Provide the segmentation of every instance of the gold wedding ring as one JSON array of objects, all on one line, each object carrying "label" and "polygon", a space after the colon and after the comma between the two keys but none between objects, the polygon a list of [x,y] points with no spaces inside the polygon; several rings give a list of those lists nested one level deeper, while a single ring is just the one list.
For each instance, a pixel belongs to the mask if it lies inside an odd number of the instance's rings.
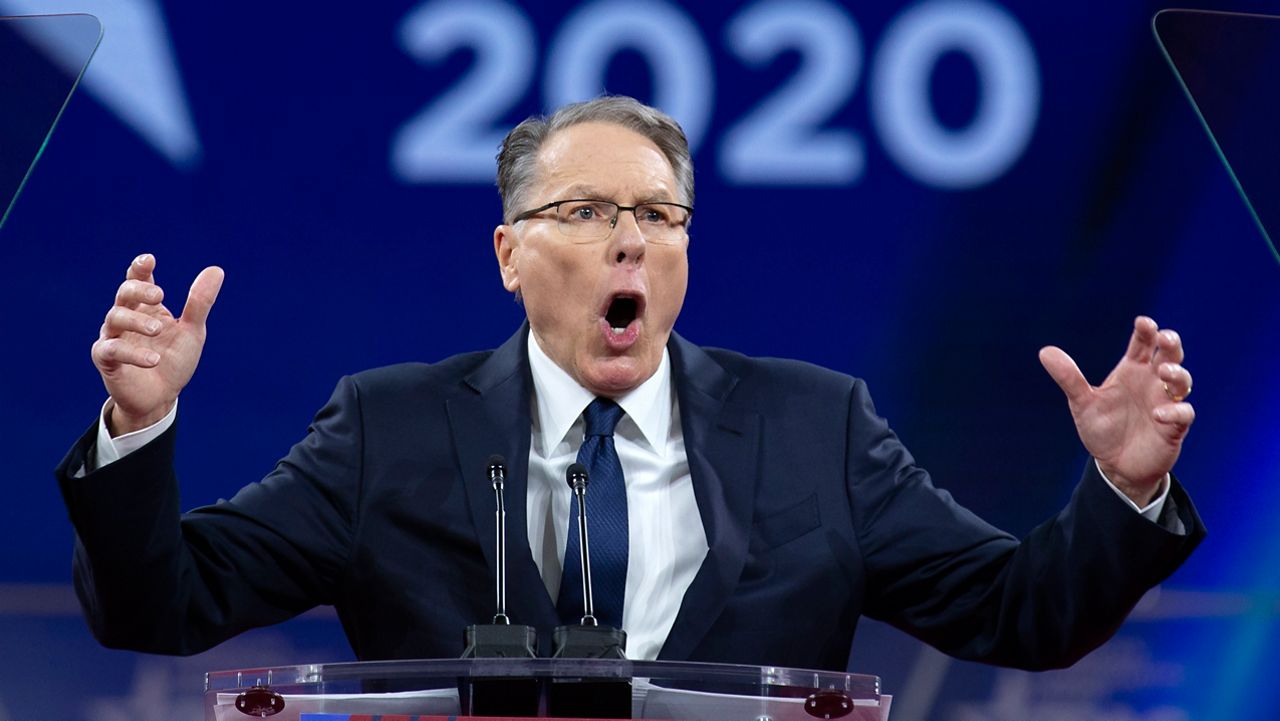
[{"label": "gold wedding ring", "polygon": [[1191,390],[1190,383],[1185,394],[1179,395],[1175,395],[1167,382],[1162,382],[1166,395],[1175,402],[1181,402],[1190,394]]}]

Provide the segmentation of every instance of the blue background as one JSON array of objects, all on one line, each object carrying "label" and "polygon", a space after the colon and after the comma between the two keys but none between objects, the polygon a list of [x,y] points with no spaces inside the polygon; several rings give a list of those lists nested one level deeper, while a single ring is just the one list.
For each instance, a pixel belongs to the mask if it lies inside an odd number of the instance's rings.
[{"label": "blue background", "polygon": [[[501,211],[492,180],[475,162],[440,161],[433,177],[405,177],[396,139],[419,113],[443,113],[488,87],[467,85],[485,59],[510,83],[464,145],[478,146],[564,92],[591,96],[600,86],[563,88],[547,78],[578,67],[557,58],[555,49],[615,38],[619,51],[594,70],[606,89],[660,102],[677,85],[700,101],[707,123],[696,152],[697,206],[690,247],[691,287],[677,330],[695,342],[811,361],[867,379],[878,406],[936,481],[982,517],[1022,534],[1064,504],[1086,460],[1060,392],[1040,367],[1035,352],[1050,342],[1066,349],[1097,384],[1123,352],[1135,314],[1181,331],[1196,384],[1197,420],[1176,470],[1194,496],[1211,535],[1190,561],[1140,606],[1115,640],[1071,670],[1035,675],[952,661],[881,625],[864,621],[849,664],[853,671],[882,674],[898,719],[1260,719],[1277,717],[1280,601],[1280,427],[1275,362],[1280,347],[1280,272],[1150,35],[1151,2],[1050,4],[1025,1],[955,3],[585,4],[372,3],[345,14],[300,6],[245,9],[139,0],[123,4],[158,17],[200,151],[167,154],[98,87],[82,86],[0,236],[7,328],[0,360],[0,436],[8,446],[0,539],[0,719],[194,717],[204,670],[351,658],[335,618],[323,609],[186,660],[100,650],[80,620],[68,582],[72,535],[50,469],[91,422],[105,396],[88,352],[127,264],[138,252],[153,252],[174,311],[199,268],[218,263],[228,272],[200,369],[182,398],[179,467],[186,507],[211,502],[262,476],[301,434],[340,376],[368,367],[498,345],[517,327],[523,313],[500,286],[490,238]],[[1009,99],[1025,109],[1026,144],[997,136],[990,154],[1008,157],[983,179],[973,163],[952,164],[968,181],[944,184],[903,159],[928,143],[897,150],[888,139],[906,120],[877,121],[894,91],[874,81],[893,61],[890,40],[917,12],[956,26],[970,17],[1014,32],[976,33],[1005,50],[1025,41],[1030,61],[1003,68],[1032,88]],[[741,119],[814,68],[814,91],[832,102],[801,135],[835,137],[836,177],[823,183],[822,159],[736,181],[727,163]],[[926,62],[926,122],[953,135],[973,126],[997,89],[963,46]],[[415,13],[427,28],[484,10],[487,45],[459,33],[434,61],[410,50]],[[748,63],[731,28],[755,19],[766,39],[795,23],[800,43]],[[650,71],[669,51],[647,56],[625,38],[675,37],[688,62],[671,78]],[[137,41],[103,14],[107,43]],[[608,12],[645,12],[659,22],[611,22]],[[748,158],[769,148],[759,142],[742,146]],[[1273,2],[1232,9],[1279,12]]]}]

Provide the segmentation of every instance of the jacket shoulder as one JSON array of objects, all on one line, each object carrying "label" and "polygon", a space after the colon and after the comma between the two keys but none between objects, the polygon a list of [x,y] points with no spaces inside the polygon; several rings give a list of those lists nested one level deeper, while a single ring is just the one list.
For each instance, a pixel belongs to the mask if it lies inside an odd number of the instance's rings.
[{"label": "jacket shoulder", "polygon": [[348,376],[350,382],[357,387],[362,398],[376,398],[390,396],[403,396],[407,393],[428,392],[435,394],[450,394],[463,391],[466,387],[465,379],[490,357],[494,351],[486,350],[458,354],[433,363],[415,362],[405,362],[364,370]]},{"label": "jacket shoulder", "polygon": [[730,350],[712,347],[703,347],[700,349],[725,370],[738,378],[739,386],[764,389],[773,388],[785,393],[839,393],[847,395],[854,386],[864,384],[861,379],[805,361],[773,357],[754,357]]}]

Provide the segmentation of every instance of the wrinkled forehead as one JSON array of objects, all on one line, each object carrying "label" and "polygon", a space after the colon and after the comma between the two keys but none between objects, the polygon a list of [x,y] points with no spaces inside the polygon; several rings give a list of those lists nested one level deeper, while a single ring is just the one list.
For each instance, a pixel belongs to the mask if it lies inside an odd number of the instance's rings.
[{"label": "wrinkled forehead", "polygon": [[670,163],[660,149],[649,139],[637,132],[616,124],[589,122],[563,128],[549,135],[540,149],[537,158],[537,173],[533,185],[534,196],[543,202],[572,197],[599,198],[627,203],[650,200],[678,200],[676,179]]}]

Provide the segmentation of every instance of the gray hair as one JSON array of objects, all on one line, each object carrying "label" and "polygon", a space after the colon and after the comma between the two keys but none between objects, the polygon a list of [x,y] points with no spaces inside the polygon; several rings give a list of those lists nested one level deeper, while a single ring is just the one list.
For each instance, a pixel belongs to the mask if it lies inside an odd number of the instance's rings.
[{"label": "gray hair", "polygon": [[665,113],[627,96],[604,96],[587,101],[565,105],[549,116],[533,116],[518,124],[504,139],[497,156],[497,186],[503,202],[503,219],[509,223],[520,211],[529,208],[527,195],[537,175],[537,156],[545,140],[555,132],[580,123],[591,122],[611,123],[634,131],[652,141],[664,155],[672,167],[680,197],[679,202],[692,206],[694,195],[693,165],[686,136],[677,122]]}]

